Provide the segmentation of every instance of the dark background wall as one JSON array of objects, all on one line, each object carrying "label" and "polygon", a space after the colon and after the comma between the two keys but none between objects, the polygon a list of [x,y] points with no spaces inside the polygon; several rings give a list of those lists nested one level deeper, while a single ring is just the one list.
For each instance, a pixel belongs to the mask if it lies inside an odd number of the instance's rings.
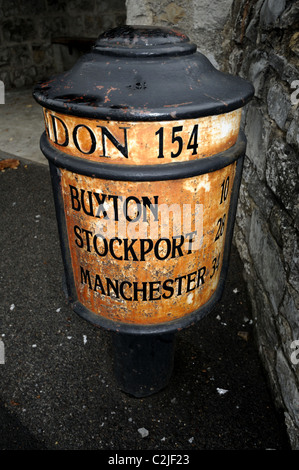
[{"label": "dark background wall", "polygon": [[47,78],[54,73],[67,69],[75,62],[82,50],[82,46],[70,48],[66,45],[54,43],[56,38],[97,38],[100,33],[111,27],[125,23],[126,15],[125,0],[0,0],[0,79],[4,82],[6,90],[32,85],[41,79]]}]

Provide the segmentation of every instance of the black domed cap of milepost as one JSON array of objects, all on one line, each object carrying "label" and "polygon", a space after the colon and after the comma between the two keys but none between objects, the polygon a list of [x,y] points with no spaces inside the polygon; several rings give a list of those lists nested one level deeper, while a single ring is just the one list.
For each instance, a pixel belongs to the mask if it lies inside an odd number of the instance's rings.
[{"label": "black domed cap of milepost", "polygon": [[249,82],[240,77],[218,71],[190,40],[184,33],[175,28],[148,26],[121,26],[107,31],[100,35],[89,53],[83,55],[70,70],[38,84],[33,91],[33,95],[37,102],[46,108],[64,114],[106,120],[129,121],[146,121],[187,119],[226,113],[244,106],[253,97],[254,89]]}]

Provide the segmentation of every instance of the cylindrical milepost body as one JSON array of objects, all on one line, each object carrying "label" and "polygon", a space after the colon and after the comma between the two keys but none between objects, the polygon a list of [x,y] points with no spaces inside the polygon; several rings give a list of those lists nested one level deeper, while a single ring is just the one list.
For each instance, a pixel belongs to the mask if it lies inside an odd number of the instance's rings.
[{"label": "cylindrical milepost body", "polygon": [[115,373],[121,388],[134,396],[145,396],[164,388],[171,375],[176,332],[200,319],[210,311],[221,296],[226,275],[246,143],[245,135],[240,131],[241,109],[253,95],[253,87],[243,79],[218,72],[184,34],[175,29],[127,26],[109,31],[100,36],[92,51],[81,59],[72,70],[36,87],[34,95],[43,108],[46,129],[41,139],[41,149],[49,161],[69,300],[74,311],[94,324],[112,331],[115,350]]}]

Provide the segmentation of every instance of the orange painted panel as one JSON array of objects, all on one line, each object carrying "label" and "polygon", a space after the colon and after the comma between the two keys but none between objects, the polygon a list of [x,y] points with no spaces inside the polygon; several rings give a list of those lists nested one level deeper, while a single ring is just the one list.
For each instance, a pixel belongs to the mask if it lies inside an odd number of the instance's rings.
[{"label": "orange painted panel", "polygon": [[238,135],[241,116],[241,108],[225,114],[209,116],[196,119],[173,121],[133,122],[102,121],[97,119],[81,118],[74,116],[60,114],[50,110],[44,109],[45,123],[48,137],[52,145],[65,153],[92,161],[110,163],[115,163],[127,165],[162,164],[192,160],[208,157],[216,153],[226,150],[236,143]]},{"label": "orange painted panel", "polygon": [[236,167],[235,163],[220,170],[195,177],[168,181],[139,182],[110,181],[81,175],[62,170],[61,183],[74,278],[79,301],[94,313],[112,320],[133,324],[152,325],[180,318],[202,306],[210,299],[218,285],[222,262],[229,207]]}]

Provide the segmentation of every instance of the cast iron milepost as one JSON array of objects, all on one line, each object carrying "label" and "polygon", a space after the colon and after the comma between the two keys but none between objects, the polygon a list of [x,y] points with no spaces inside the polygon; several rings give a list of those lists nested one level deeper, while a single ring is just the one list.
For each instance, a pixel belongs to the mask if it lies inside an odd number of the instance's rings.
[{"label": "cast iron milepost", "polygon": [[124,26],[107,31],[99,37],[91,51],[83,56],[71,70],[37,85],[33,95],[44,111],[45,131],[41,138],[41,149],[49,162],[64,266],[67,297],[74,311],[93,324],[111,331],[115,348],[114,364],[117,381],[122,390],[137,397],[147,396],[160,390],[167,385],[172,373],[176,332],[195,323],[212,310],[222,295],[226,275],[246,143],[240,124],[242,109],[254,94],[253,86],[243,79],[217,71],[185,34],[174,28]]}]

